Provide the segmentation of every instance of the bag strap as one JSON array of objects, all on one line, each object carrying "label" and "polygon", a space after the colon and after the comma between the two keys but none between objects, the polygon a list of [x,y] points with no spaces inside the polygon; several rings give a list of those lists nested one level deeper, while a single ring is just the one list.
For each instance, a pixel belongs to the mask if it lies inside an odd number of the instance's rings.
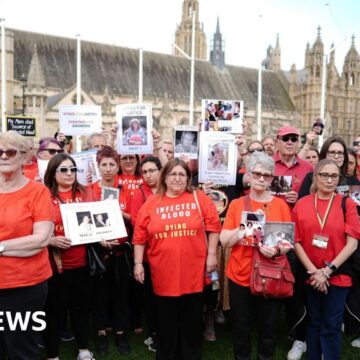
[{"label": "bag strap", "polygon": [[205,241],[207,247],[207,236],[205,228],[205,226],[202,214],[201,207],[200,207],[197,195],[197,191],[195,189],[193,193],[194,194],[195,202],[201,218],[203,232],[205,236]]},{"label": "bag strap", "polygon": [[343,213],[344,218],[344,222],[346,222],[346,203],[347,197],[345,196],[343,196],[341,202],[341,206]]},{"label": "bag strap", "polygon": [[244,201],[244,207],[245,211],[252,212],[252,208],[250,200],[250,196],[248,195],[247,195],[243,197]]}]

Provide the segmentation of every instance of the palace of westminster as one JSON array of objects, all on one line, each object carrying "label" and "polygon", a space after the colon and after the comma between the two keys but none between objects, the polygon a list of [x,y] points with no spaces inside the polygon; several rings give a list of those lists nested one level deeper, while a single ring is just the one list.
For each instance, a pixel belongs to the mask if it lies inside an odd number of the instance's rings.
[{"label": "palace of westminster", "polygon": [[[39,137],[53,135],[58,129],[58,109],[61,104],[76,104],[76,40],[72,39],[6,28],[7,115],[20,115],[24,111],[26,115],[37,118],[37,133]],[[294,64],[288,72],[281,69],[281,50],[278,36],[275,46],[268,47],[262,73],[262,113],[263,135],[274,135],[275,129],[283,123],[292,123],[300,127],[303,133],[310,129],[314,120],[320,116],[321,83],[324,49],[319,27],[314,43],[306,45],[304,69],[297,70]],[[196,11],[195,32],[196,43],[195,82],[195,118],[201,118],[201,99],[243,100],[246,108],[246,119],[250,125],[252,134],[256,134],[256,120],[258,69],[226,65],[224,44],[218,20],[208,61],[207,42],[203,27],[199,20],[199,0],[184,0],[181,21],[175,32],[175,43],[188,54],[191,54],[192,10]],[[135,49],[83,41],[81,45],[82,104],[101,106],[104,125],[116,122],[116,105],[138,102],[139,51]],[[173,55],[145,52],[143,56],[143,103],[152,103],[154,126],[167,138],[171,138],[174,125],[188,124],[190,84],[190,61],[175,50]],[[334,51],[326,65],[326,135],[340,135],[349,145],[360,132],[360,57],[355,47],[353,37],[340,74],[336,68]]]}]

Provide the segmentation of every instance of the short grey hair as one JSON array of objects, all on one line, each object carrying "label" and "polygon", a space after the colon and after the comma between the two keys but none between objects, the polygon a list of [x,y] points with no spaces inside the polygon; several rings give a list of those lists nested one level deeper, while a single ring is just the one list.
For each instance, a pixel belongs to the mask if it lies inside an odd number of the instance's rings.
[{"label": "short grey hair", "polygon": [[265,170],[269,171],[272,174],[274,174],[275,168],[275,162],[272,157],[263,152],[254,152],[249,158],[247,165],[247,170],[250,172],[254,171],[255,167],[258,165],[262,166]]},{"label": "short grey hair", "polygon": [[92,140],[96,137],[102,137],[105,141],[107,145],[108,141],[108,140],[106,135],[102,133],[98,132],[94,132],[96,133],[92,133],[87,139],[87,147],[90,148],[92,147]]}]

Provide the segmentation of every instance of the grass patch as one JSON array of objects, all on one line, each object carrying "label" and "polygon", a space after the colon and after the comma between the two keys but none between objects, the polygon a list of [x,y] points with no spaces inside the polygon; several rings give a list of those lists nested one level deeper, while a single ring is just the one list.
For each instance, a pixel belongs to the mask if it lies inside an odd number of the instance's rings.
[{"label": "grass patch", "polygon": [[[109,334],[109,338],[110,346],[108,356],[97,356],[95,349],[95,338],[91,338],[90,349],[94,354],[96,360],[116,360],[120,359],[139,360],[155,359],[155,354],[149,351],[144,344],[145,334],[136,335],[129,332],[129,340],[133,350],[131,354],[125,357],[120,355],[117,350],[113,334]],[[230,320],[224,325],[216,325],[216,330],[217,340],[214,342],[204,342],[203,355],[203,360],[233,360],[233,354],[232,340]],[[287,339],[286,330],[286,325],[283,311],[280,316],[278,330],[278,337],[276,353],[274,360],[282,360],[286,359],[287,353],[292,345],[291,341]],[[343,341],[342,353],[341,360],[352,360],[360,358],[360,349],[351,347],[351,340],[344,336]],[[60,356],[61,360],[72,360],[76,358],[77,354],[74,341],[67,343],[61,343]],[[256,359],[256,337],[254,333],[253,340],[253,359]]]}]

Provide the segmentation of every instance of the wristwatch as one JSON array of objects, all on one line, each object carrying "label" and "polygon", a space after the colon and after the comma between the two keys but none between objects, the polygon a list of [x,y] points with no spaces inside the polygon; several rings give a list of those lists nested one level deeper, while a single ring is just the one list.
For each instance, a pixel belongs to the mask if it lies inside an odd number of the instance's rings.
[{"label": "wristwatch", "polygon": [[0,242],[0,256],[2,256],[5,249],[5,245],[2,245]]},{"label": "wristwatch", "polygon": [[337,269],[337,268],[333,263],[325,261],[325,265],[333,271],[331,272],[335,272]]}]

